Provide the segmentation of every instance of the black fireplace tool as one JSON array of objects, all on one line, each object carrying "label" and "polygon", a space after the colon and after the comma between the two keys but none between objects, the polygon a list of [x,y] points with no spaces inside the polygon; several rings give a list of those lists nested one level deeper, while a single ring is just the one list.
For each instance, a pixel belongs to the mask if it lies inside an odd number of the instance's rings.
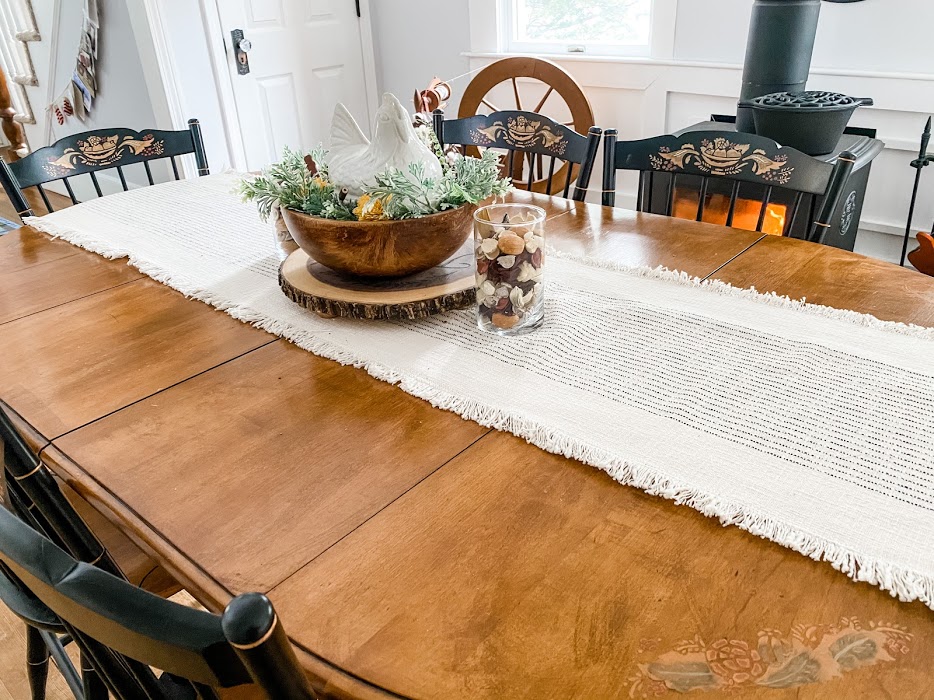
[{"label": "black fireplace tool", "polygon": [[908,245],[911,235],[911,230],[920,182],[922,169],[934,161],[934,153],[930,154],[927,153],[928,146],[931,138],[932,118],[929,117],[926,123],[924,131],[922,135],[918,158],[910,163],[911,167],[915,168],[916,172],[909,210],[908,217],[902,251],[899,265],[904,266],[906,258]]}]

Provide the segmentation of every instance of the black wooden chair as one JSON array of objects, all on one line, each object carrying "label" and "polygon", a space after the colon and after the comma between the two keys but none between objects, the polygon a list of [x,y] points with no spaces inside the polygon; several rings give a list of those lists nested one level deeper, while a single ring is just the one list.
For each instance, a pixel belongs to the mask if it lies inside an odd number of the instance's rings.
[{"label": "black wooden chair", "polygon": [[25,196],[25,190],[31,187],[36,188],[48,212],[55,211],[42,185],[61,180],[73,204],[79,203],[69,179],[85,174],[89,176],[98,197],[104,196],[97,175],[102,171],[116,169],[124,192],[129,189],[123,167],[138,163],[143,164],[149,184],[154,184],[150,163],[155,160],[169,158],[176,181],[180,178],[177,156],[194,153],[199,175],[210,174],[198,119],[190,119],[188,130],[174,131],[150,130],[138,132],[123,128],[102,129],[68,136],[21,159],[10,163],[0,160],[0,181],[20,217],[32,216],[33,212]]},{"label": "black wooden chair", "polygon": [[[120,700],[167,700],[219,698],[217,690],[255,683],[275,700],[309,700],[315,696],[269,599],[256,592],[235,597],[220,616],[162,599],[139,589],[97,567],[80,562],[7,511],[0,508],[0,563],[5,581],[0,588],[0,598],[31,627],[67,633],[87,657],[102,683],[76,696],[92,700],[107,698],[107,691]],[[158,677],[152,667],[163,672]]]},{"label": "black wooden chair", "polygon": [[[733,226],[741,186],[747,184],[747,197],[760,202],[756,231],[761,232],[770,203],[787,198],[782,235],[788,235],[796,225],[800,210],[809,209],[808,219],[803,229],[807,240],[821,242],[836,210],[855,161],[855,156],[848,152],[840,153],[835,165],[822,161],[761,136],[735,132],[697,131],[633,141],[617,141],[617,130],[609,129],[604,134],[604,154],[603,205],[615,206],[616,175],[618,170],[639,171],[636,210],[672,215],[679,182],[693,181],[692,189],[697,197],[696,220],[703,221],[712,183],[719,189],[719,181],[731,181],[726,226]],[[808,206],[803,206],[804,196],[808,196]]]},{"label": "black wooden chair", "polygon": [[[86,562],[125,580],[124,573],[62,492],[56,480],[16,428],[6,412],[0,408],[0,443],[3,447],[3,478],[6,505],[25,522],[81,561]],[[76,672],[68,660],[62,639],[64,631],[40,615],[27,630],[27,667],[34,700],[43,699],[49,655],[55,659],[67,682],[74,689],[80,686]],[[93,688],[95,684],[94,672],[88,664],[83,667],[84,682]],[[21,603],[21,609],[30,610],[26,603]],[[0,589],[0,598],[4,597]]]},{"label": "black wooden chair", "polygon": [[[518,111],[501,111],[459,119],[445,120],[442,110],[435,110],[433,117],[434,132],[442,146],[459,146],[462,154],[468,154],[472,148],[492,148],[508,151],[505,170],[518,188],[549,194],[561,193],[566,199],[569,195],[572,183],[575,183],[572,199],[583,202],[590,181],[602,130],[597,127],[591,127],[586,137],[566,126],[534,112]],[[562,164],[556,171],[558,161]]]}]

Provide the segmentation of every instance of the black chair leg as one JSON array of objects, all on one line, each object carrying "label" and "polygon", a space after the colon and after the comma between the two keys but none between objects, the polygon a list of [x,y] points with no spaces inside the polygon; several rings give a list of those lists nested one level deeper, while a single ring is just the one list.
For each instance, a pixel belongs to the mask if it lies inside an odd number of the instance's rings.
[{"label": "black chair leg", "polygon": [[32,700],[45,700],[49,665],[50,652],[41,633],[37,628],[27,625],[26,649],[27,655],[27,671]]},{"label": "black chair leg", "polygon": [[107,700],[109,696],[107,688],[100,676],[93,668],[83,653],[81,656],[81,670],[84,695],[85,700]]},{"label": "black chair leg", "polygon": [[67,636],[60,637],[55,633],[42,630],[41,635],[59,672],[62,676],[74,696],[80,700],[84,700],[81,680],[64,647],[64,643],[70,643]]}]

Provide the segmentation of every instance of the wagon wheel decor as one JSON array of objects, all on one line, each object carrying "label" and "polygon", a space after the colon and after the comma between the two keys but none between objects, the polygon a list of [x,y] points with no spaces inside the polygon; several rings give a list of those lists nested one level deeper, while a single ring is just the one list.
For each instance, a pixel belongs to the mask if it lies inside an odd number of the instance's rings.
[{"label": "wagon wheel decor", "polygon": [[[568,72],[553,62],[533,57],[512,57],[495,62],[478,72],[465,90],[460,103],[459,118],[513,109],[541,113],[585,135],[594,123],[593,110],[581,87]],[[510,175],[519,188],[550,194],[561,194],[569,166],[573,168],[571,175],[576,181],[579,165],[564,162],[554,174],[551,189],[547,190],[548,178],[541,157],[530,156],[529,161],[525,158],[516,158]],[[541,96],[534,99],[526,98],[528,104],[523,103],[519,84],[534,81],[542,84]],[[479,152],[472,146],[467,153],[476,156]],[[533,91],[529,87],[525,95]]]}]

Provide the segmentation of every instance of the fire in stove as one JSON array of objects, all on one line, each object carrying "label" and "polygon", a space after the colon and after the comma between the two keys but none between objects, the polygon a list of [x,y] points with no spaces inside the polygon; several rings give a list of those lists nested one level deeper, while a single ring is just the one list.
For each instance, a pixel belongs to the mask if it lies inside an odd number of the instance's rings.
[{"label": "fire in stove", "polygon": [[[739,197],[736,202],[731,227],[756,232],[761,211],[762,201]],[[672,216],[695,221],[698,208],[699,189],[679,186],[675,189]],[[706,198],[701,221],[725,226],[729,216],[730,197],[728,194],[708,193]],[[781,236],[785,230],[788,205],[774,202],[767,204],[763,222],[762,232],[771,235]]]}]

